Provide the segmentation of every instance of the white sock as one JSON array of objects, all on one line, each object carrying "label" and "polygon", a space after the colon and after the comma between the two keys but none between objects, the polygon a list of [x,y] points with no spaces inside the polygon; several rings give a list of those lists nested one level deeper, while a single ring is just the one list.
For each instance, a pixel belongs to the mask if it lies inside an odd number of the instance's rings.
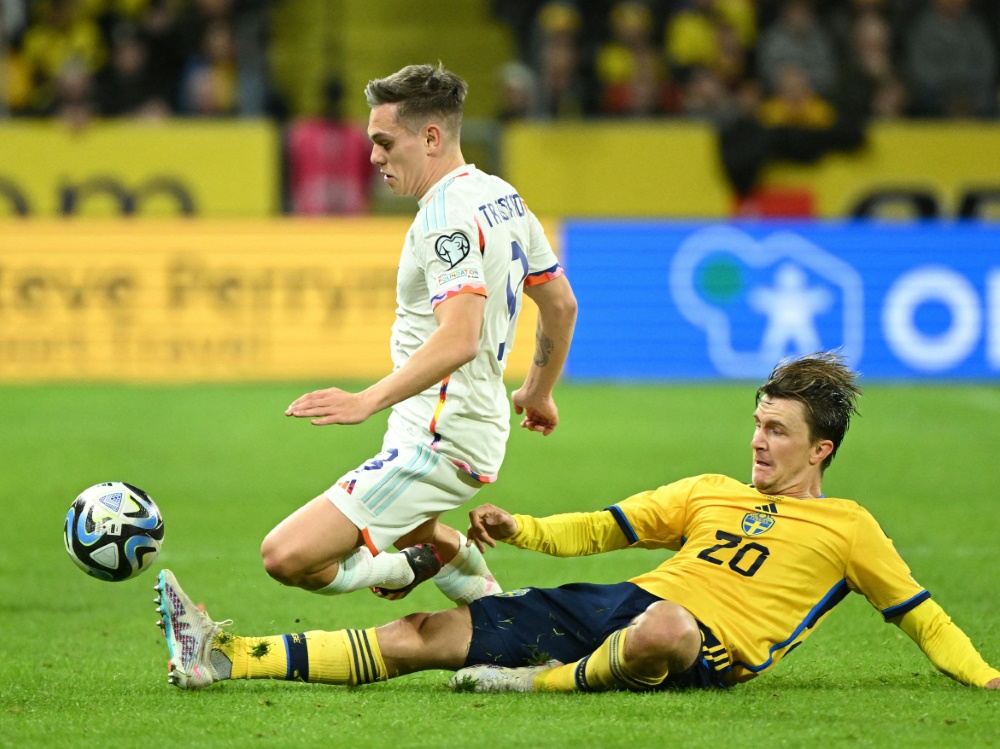
[{"label": "white sock", "polygon": [[459,532],[459,551],[452,561],[443,567],[433,580],[444,595],[456,603],[466,604],[484,596],[498,594],[503,591],[490,571],[483,555],[475,545],[466,546],[466,537]]},{"label": "white sock", "polygon": [[314,592],[324,595],[337,595],[375,586],[396,589],[404,587],[413,581],[414,575],[405,556],[400,553],[383,553],[373,556],[367,547],[361,546],[341,561],[336,577],[329,585]]}]

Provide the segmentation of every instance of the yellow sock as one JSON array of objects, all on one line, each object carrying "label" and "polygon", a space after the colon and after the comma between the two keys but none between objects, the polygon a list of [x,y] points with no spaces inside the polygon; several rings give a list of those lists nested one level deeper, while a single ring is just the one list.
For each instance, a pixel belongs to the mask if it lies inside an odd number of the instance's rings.
[{"label": "yellow sock", "polygon": [[334,632],[315,631],[306,633],[308,645],[308,676],[305,680],[314,683],[357,685],[387,680],[388,676],[385,664],[381,654],[374,628],[365,630],[342,630]]},{"label": "yellow sock", "polygon": [[574,663],[561,666],[541,672],[535,679],[535,687],[537,691],[567,692],[572,691],[603,691],[619,689],[647,690],[660,684],[666,677],[666,673],[657,678],[649,678],[636,675],[628,667],[622,655],[628,630],[627,628],[612,633],[593,653]]},{"label": "yellow sock", "polygon": [[266,637],[236,637],[222,638],[214,646],[232,661],[232,679],[257,679],[264,678],[306,681],[316,683],[358,685],[387,679],[387,673],[374,629],[364,630],[317,631]]},{"label": "yellow sock", "polygon": [[217,639],[215,649],[221,651],[231,659],[232,663],[231,679],[286,679],[288,671],[288,661],[285,637],[301,637],[301,635],[263,637],[230,637],[224,648],[221,638]]}]

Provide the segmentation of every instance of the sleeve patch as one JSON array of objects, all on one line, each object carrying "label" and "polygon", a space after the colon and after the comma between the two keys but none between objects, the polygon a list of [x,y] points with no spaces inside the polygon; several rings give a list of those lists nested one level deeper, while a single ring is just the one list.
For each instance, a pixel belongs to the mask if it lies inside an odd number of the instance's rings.
[{"label": "sleeve patch", "polygon": [[462,231],[457,231],[451,234],[439,236],[435,242],[434,249],[437,256],[449,269],[453,268],[469,254],[471,247],[470,239]]},{"label": "sleeve patch", "polygon": [[452,269],[436,277],[437,286],[442,286],[458,280],[463,280],[467,282],[481,282],[481,274],[478,268],[460,268],[456,269]]}]

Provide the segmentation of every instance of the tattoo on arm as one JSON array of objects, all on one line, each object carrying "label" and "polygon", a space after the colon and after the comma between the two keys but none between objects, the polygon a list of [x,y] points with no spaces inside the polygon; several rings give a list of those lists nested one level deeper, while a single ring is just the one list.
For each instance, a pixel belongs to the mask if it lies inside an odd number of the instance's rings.
[{"label": "tattoo on arm", "polygon": [[540,325],[536,330],[536,348],[533,363],[539,367],[544,367],[549,363],[550,355],[554,348],[554,343],[550,338],[544,335]]}]

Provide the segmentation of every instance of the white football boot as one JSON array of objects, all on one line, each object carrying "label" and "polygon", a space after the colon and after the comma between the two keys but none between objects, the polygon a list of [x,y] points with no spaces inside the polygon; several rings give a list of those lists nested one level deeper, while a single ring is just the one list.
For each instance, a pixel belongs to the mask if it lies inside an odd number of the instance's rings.
[{"label": "white football boot", "polygon": [[220,636],[226,636],[221,627],[232,623],[232,620],[216,623],[188,597],[180,587],[173,573],[165,568],[159,574],[155,589],[159,594],[156,600],[157,612],[163,617],[156,623],[164,630],[170,656],[168,682],[182,689],[195,690],[203,688],[222,679],[211,663],[212,646]]},{"label": "white football boot", "polygon": [[552,660],[543,665],[520,667],[505,667],[489,664],[466,667],[456,672],[448,682],[448,686],[452,691],[461,692],[465,691],[478,692],[535,692],[534,682],[537,675],[543,671],[562,665],[559,661]]}]

